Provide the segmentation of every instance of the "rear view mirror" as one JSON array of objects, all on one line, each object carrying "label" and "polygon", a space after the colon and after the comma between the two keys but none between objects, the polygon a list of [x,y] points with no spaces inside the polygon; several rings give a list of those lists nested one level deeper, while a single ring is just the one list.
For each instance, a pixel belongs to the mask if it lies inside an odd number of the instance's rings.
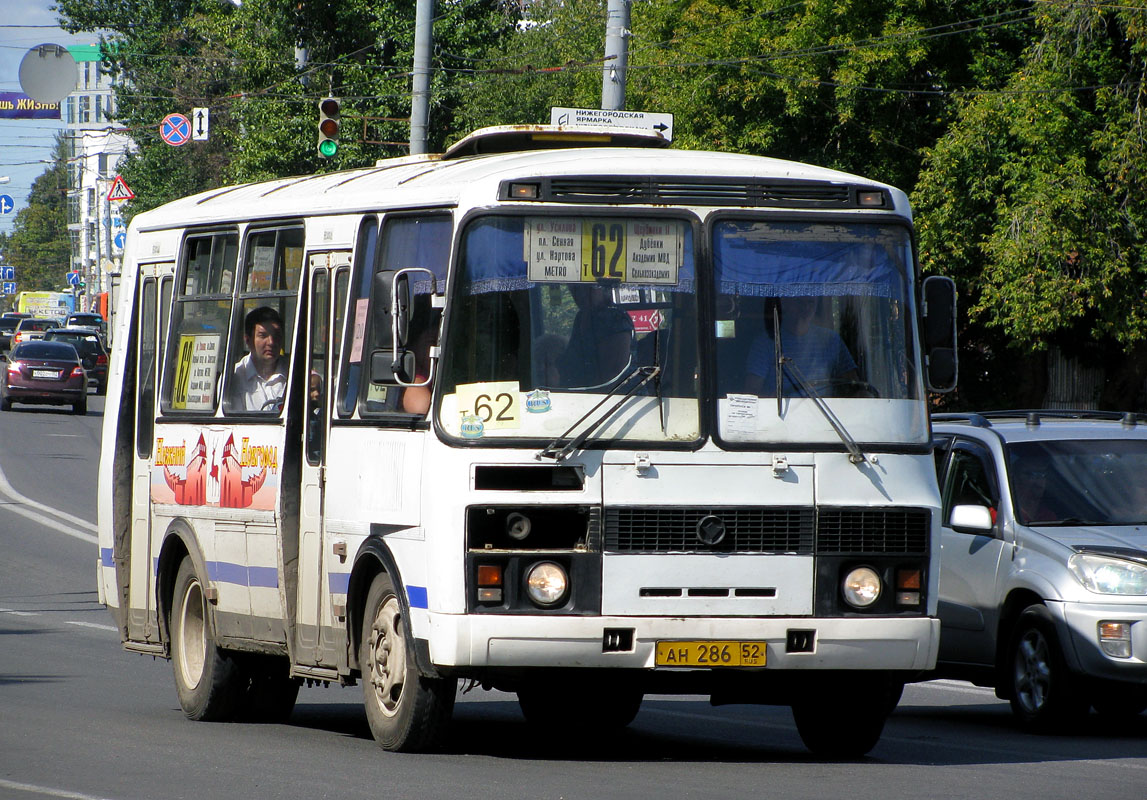
[{"label": "rear view mirror", "polygon": [[922,334],[926,384],[930,391],[942,393],[952,391],[956,386],[958,374],[956,315],[956,286],[951,279],[939,276],[930,276],[922,282]]},{"label": "rear view mirror", "polygon": [[988,507],[976,505],[957,505],[952,508],[950,519],[950,527],[959,532],[983,534],[990,533],[994,527],[991,515],[991,511]]}]

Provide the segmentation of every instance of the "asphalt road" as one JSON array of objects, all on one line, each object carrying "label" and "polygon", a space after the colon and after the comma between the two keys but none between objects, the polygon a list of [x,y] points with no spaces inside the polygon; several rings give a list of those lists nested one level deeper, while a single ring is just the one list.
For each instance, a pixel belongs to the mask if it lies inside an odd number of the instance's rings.
[{"label": "asphalt road", "polygon": [[1147,797],[1147,714],[1116,730],[1093,714],[1075,735],[1037,738],[1016,731],[1008,707],[984,689],[946,680],[908,687],[879,744],[865,760],[841,763],[816,760],[803,748],[786,708],[736,706],[712,708],[703,697],[650,697],[626,731],[573,745],[551,743],[544,732],[526,726],[513,696],[477,690],[460,695],[450,735],[442,751],[428,756],[383,753],[370,739],[360,701],[360,687],[303,688],[293,717],[284,725],[192,723],[184,718],[177,703],[169,663],[122,651],[109,614],[98,604],[95,587],[95,481],[103,400],[92,396],[88,416],[76,418],[62,410],[29,408],[0,417],[0,799],[67,798],[74,800],[201,800],[205,798],[519,798],[604,800],[610,798],[964,798],[1133,799]]}]

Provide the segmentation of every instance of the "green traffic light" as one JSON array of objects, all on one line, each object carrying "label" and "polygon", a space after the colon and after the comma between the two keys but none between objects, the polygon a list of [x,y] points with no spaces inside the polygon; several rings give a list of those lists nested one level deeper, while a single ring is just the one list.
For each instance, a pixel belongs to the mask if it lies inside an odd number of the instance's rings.
[{"label": "green traffic light", "polygon": [[338,143],[334,140],[328,139],[318,143],[318,152],[325,157],[331,157],[335,155],[338,148]]}]

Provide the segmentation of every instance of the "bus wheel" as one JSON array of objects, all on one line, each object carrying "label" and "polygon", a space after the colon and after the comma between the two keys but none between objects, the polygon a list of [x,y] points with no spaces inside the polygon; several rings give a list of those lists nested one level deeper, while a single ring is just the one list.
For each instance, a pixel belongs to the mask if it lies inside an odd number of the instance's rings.
[{"label": "bus wheel", "polygon": [[1011,684],[1010,700],[1013,712],[1023,726],[1033,732],[1048,732],[1057,730],[1077,720],[1087,713],[1089,702],[1077,688],[1064,660],[1051,614],[1043,605],[1035,604],[1024,610],[1017,621],[1009,650],[1009,660]]},{"label": "bus wheel", "polygon": [[207,721],[227,720],[234,717],[244,684],[242,673],[237,663],[215,644],[208,622],[207,602],[202,585],[190,558],[184,558],[177,573],[169,624],[171,639],[171,653],[177,692],[183,712],[189,719]]},{"label": "bus wheel", "polygon": [[524,716],[529,724],[545,728],[551,732],[564,726],[574,736],[590,731],[617,730],[627,727],[635,718],[643,701],[643,692],[627,686],[615,686],[596,681],[588,685],[582,684],[575,690],[566,682],[554,684],[532,683],[521,686],[517,692],[519,705]]},{"label": "bus wheel", "polygon": [[387,751],[414,752],[430,748],[438,742],[452,713],[457,681],[419,676],[413,653],[407,648],[406,625],[394,585],[389,575],[381,572],[374,580],[368,593],[363,620],[359,662],[362,672],[366,715],[373,736],[378,744]]},{"label": "bus wheel", "polygon": [[830,686],[816,687],[815,692],[805,689],[811,696],[793,703],[792,712],[798,732],[805,745],[815,756],[834,759],[860,758],[872,750],[880,739],[886,720],[892,709],[892,700],[898,684],[880,678],[872,680],[859,679],[853,680],[843,679]]}]

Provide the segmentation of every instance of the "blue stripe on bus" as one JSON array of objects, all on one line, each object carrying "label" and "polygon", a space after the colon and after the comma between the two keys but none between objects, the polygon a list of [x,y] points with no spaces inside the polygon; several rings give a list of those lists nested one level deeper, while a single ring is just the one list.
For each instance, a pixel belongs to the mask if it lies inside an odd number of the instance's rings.
[{"label": "blue stripe on bus", "polygon": [[251,587],[278,588],[278,572],[276,567],[252,567],[226,562],[207,562],[208,580],[215,582],[227,583]]},{"label": "blue stripe on bus", "polygon": [[329,589],[332,594],[347,594],[349,590],[350,573],[340,573],[332,572],[328,574]]},{"label": "blue stripe on bus", "polygon": [[427,588],[420,586],[407,586],[407,595],[410,608],[419,608],[428,609],[428,603]]},{"label": "blue stripe on bus", "polygon": [[102,567],[114,567],[113,552],[112,548],[100,548],[100,559]]}]

